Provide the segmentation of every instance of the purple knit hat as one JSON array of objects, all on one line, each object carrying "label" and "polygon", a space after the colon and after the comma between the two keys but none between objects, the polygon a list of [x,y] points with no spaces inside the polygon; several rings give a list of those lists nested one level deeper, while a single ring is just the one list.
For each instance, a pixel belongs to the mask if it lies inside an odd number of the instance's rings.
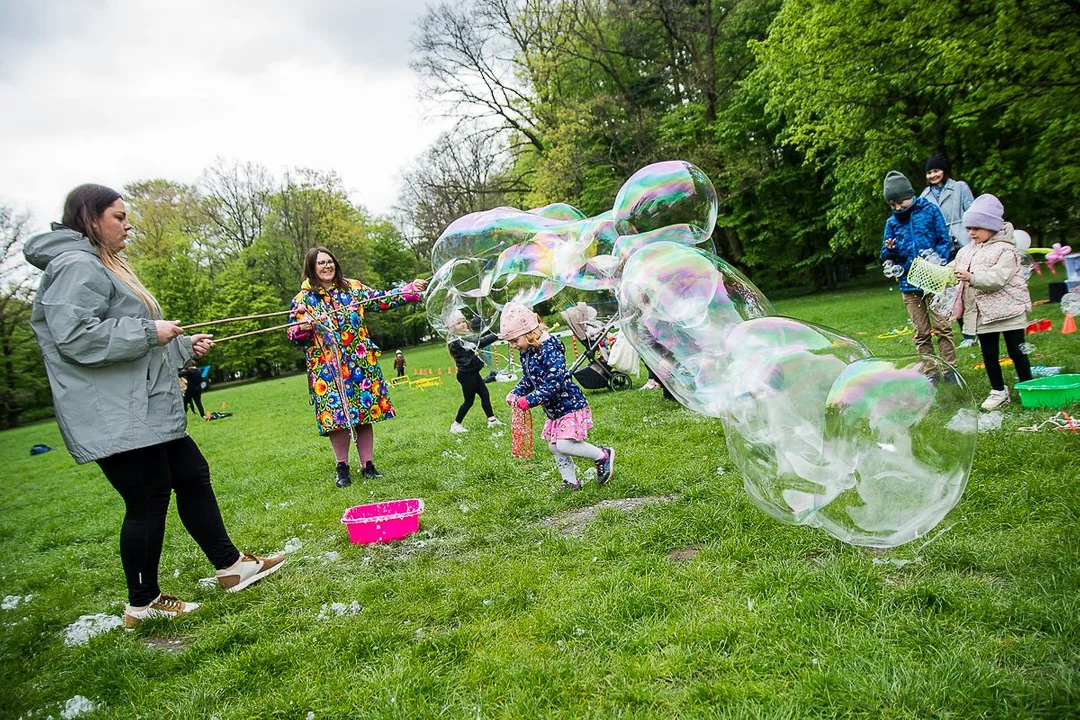
[{"label": "purple knit hat", "polygon": [[1004,209],[1000,200],[991,194],[984,194],[975,199],[963,215],[963,224],[965,228],[977,228],[986,229],[996,233],[1002,229],[1004,222]]}]

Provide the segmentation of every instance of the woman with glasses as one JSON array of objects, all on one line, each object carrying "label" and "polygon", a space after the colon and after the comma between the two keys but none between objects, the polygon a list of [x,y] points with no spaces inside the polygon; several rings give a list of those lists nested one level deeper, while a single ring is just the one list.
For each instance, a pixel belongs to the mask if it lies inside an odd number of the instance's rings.
[{"label": "woman with glasses", "polygon": [[885,224],[880,260],[890,260],[904,268],[899,280],[902,297],[914,330],[914,338],[918,353],[934,355],[931,328],[938,339],[938,355],[952,366],[956,365],[956,353],[952,325],[948,317],[934,313],[930,308],[933,296],[907,281],[908,270],[916,256],[943,266],[951,257],[952,240],[940,211],[934,204],[924,198],[917,198],[909,180],[899,171],[889,171],[884,180],[884,197],[893,211]]},{"label": "woman with glasses", "polygon": [[352,482],[348,460],[350,440],[355,440],[364,478],[382,477],[373,462],[373,422],[394,418],[395,414],[378,360],[382,352],[371,339],[365,320],[365,312],[380,312],[420,300],[428,282],[419,278],[399,289],[387,291],[372,289],[355,280],[345,278],[333,253],[322,246],[308,251],[305,257],[301,290],[293,299],[290,318],[298,324],[288,328],[289,338],[306,349],[310,396],[320,434],[329,437],[336,459],[336,485],[344,488]]}]

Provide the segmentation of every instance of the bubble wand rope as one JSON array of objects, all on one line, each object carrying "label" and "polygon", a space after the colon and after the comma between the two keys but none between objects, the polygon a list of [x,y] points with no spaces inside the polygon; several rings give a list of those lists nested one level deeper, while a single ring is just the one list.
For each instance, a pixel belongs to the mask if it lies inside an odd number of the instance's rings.
[{"label": "bubble wand rope", "polygon": [[[242,321],[288,315],[292,313],[292,309],[282,311],[233,317],[190,324],[181,326],[181,330],[187,331],[193,329]],[[423,295],[423,293],[414,290],[407,293],[401,289],[385,292],[381,294],[358,300],[331,313],[351,311],[370,303],[407,294]],[[280,326],[273,328],[268,328],[267,331],[274,329],[280,329],[288,326]]]},{"label": "bubble wand rope", "polygon": [[297,326],[303,323],[297,321],[280,325],[242,333],[213,340],[214,345],[224,342],[241,338]]}]

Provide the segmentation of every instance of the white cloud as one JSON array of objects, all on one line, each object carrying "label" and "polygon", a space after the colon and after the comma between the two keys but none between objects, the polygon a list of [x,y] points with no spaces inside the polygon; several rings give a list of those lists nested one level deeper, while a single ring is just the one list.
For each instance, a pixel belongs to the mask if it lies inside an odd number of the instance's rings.
[{"label": "white cloud", "polygon": [[56,219],[65,193],[80,182],[99,182],[119,189],[126,183],[155,176],[190,183],[218,156],[261,163],[279,176],[286,168],[302,166],[338,171],[354,200],[377,212],[387,212],[396,198],[398,174],[449,125],[418,100],[417,80],[407,66],[413,24],[423,10],[422,0],[374,1],[320,0],[310,3],[199,0],[180,4],[133,0],[110,0],[93,4],[47,0],[20,10],[0,10],[0,46],[9,48],[0,57],[0,202],[33,212],[37,229]]}]

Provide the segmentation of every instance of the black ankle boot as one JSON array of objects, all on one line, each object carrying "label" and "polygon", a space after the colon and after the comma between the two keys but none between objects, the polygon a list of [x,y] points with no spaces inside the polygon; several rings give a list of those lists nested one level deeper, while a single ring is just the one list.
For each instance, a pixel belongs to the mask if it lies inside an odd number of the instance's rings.
[{"label": "black ankle boot", "polygon": [[364,478],[381,478],[382,474],[375,468],[373,461],[367,461],[362,470],[362,474]]},{"label": "black ankle boot", "polygon": [[337,487],[343,488],[351,484],[350,468],[347,462],[338,462],[336,468],[337,477],[336,482]]}]

